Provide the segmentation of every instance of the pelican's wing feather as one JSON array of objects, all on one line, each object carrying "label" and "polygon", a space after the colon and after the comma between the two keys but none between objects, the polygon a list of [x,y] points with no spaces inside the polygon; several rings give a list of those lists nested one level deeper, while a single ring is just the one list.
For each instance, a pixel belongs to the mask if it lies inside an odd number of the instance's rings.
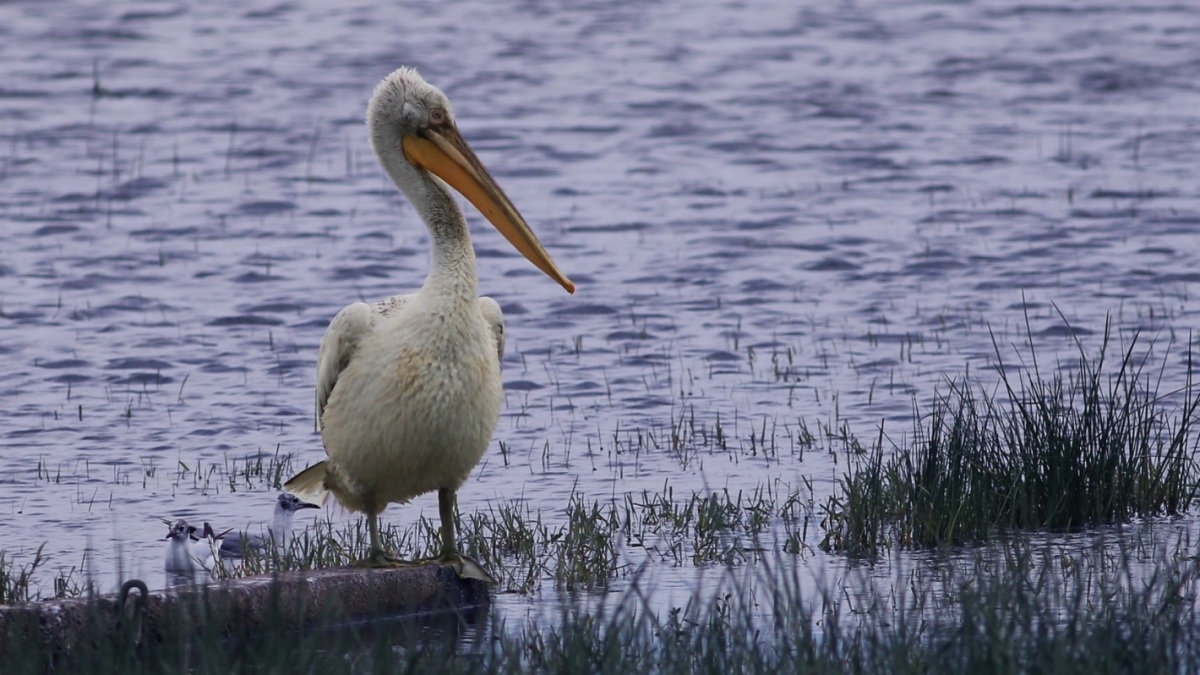
[{"label": "pelican's wing feather", "polygon": [[321,342],[318,354],[318,364],[316,380],[315,419],[316,429],[321,430],[323,413],[330,396],[336,385],[340,374],[352,360],[361,342],[372,330],[377,310],[370,305],[359,302],[343,308],[332,320]]},{"label": "pelican's wing feather", "polygon": [[505,346],[504,323],[502,311],[498,303],[490,297],[484,296],[478,299],[481,312],[491,331],[497,347],[498,362],[502,365]]}]

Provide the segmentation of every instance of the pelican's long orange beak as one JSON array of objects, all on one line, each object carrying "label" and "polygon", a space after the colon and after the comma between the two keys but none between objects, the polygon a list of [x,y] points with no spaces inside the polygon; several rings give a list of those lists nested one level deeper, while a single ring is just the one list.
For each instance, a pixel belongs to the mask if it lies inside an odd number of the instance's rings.
[{"label": "pelican's long orange beak", "polygon": [[409,161],[433,173],[469,200],[518,251],[537,267],[569,292],[574,294],[575,286],[557,267],[526,222],[453,125],[448,124],[439,128],[425,130],[421,136],[405,136],[402,141],[403,152]]}]

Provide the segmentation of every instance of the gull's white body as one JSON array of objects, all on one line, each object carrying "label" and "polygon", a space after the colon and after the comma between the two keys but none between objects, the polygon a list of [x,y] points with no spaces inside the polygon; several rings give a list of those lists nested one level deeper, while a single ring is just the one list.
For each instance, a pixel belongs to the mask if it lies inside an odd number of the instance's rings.
[{"label": "gull's white body", "polygon": [[192,573],[203,570],[208,571],[211,565],[213,554],[212,542],[208,539],[193,541],[191,537],[192,532],[185,521],[179,520],[174,523],[168,536],[168,544],[164,562],[164,571],[171,573]]}]

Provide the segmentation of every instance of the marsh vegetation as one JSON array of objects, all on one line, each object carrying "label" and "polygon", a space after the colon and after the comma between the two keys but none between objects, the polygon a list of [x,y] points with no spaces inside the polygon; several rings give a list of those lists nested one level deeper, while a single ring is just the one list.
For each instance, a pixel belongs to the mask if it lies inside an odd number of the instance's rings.
[{"label": "marsh vegetation", "polygon": [[[1031,350],[1017,375],[997,344],[994,384],[963,376],[947,380],[947,393],[935,393],[927,413],[915,414],[912,434],[888,448],[881,430],[870,444],[818,422],[819,435],[803,430],[805,451],[840,452],[848,464],[832,495],[818,504],[811,482],[774,478],[751,490],[659,488],[595,499],[573,490],[561,513],[545,514],[517,498],[458,514],[463,548],[497,573],[501,594],[561,593],[560,613],[512,626],[496,607],[486,616],[384,619],[369,625],[329,627],[309,641],[268,634],[238,637],[230,650],[216,626],[182,642],[131,649],[95,636],[83,651],[29,658],[101,663],[99,672],[165,672],[182,666],[199,673],[320,663],[320,672],[400,672],[436,668],[446,672],[779,672],[813,668],[826,672],[1124,672],[1135,664],[1178,672],[1200,666],[1193,580],[1199,552],[1190,519],[1178,520],[1193,504],[1197,484],[1192,423],[1200,399],[1190,386],[1162,393],[1156,386],[1170,356],[1154,362],[1136,334],[1114,354],[1108,329],[1096,353],[1079,345],[1075,363],[1047,365]],[[293,539],[286,550],[250,556],[239,565],[220,568],[218,577],[343,565],[366,554],[368,543],[364,524],[324,517]],[[672,422],[671,444],[646,431],[614,432],[614,443],[634,452],[702,452],[771,453],[759,428],[744,438],[682,417]],[[230,489],[275,490],[292,469],[290,456],[276,452],[205,467],[179,464],[174,481],[216,482]],[[670,567],[716,570],[718,580],[694,589],[687,603],[666,607],[653,600],[655,572]],[[438,550],[438,529],[423,515],[406,527],[389,526],[382,534],[391,549],[416,558]],[[42,562],[39,554],[30,562],[0,556],[5,599],[34,599],[29,579]],[[815,539],[821,549],[847,556],[848,565],[812,566]],[[73,573],[55,580],[55,596],[83,592]]]},{"label": "marsh vegetation", "polygon": [[42,672],[48,663],[66,673],[84,669],[89,673],[242,672],[400,673],[409,672],[478,673],[729,673],[825,672],[848,673],[1191,672],[1200,666],[1200,630],[1193,591],[1197,550],[1193,540],[1148,524],[1133,535],[1049,544],[1012,536],[963,553],[947,551],[886,570],[885,575],[864,566],[825,581],[816,593],[802,576],[811,572],[782,556],[745,568],[729,568],[709,588],[697,589],[691,601],[664,611],[656,609],[636,576],[622,593],[564,603],[548,621],[508,627],[503,613],[387,618],[365,623],[316,627],[301,637],[281,630],[254,635],[223,634],[221,626],[205,625],[195,632],[135,648],[127,635],[96,632],[95,625],[87,625],[69,651],[46,652],[23,626],[6,636],[8,653],[22,656],[6,661],[6,674]]}]

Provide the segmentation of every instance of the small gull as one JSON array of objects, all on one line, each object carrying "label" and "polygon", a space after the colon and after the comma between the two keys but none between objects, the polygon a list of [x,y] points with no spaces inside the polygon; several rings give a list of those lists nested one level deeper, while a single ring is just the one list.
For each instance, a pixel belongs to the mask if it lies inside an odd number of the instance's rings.
[{"label": "small gull", "polygon": [[233,535],[215,537],[221,539],[219,554],[222,559],[241,559],[247,550],[252,549],[260,551],[265,549],[270,539],[279,551],[287,546],[293,527],[294,516],[297,510],[309,508],[321,508],[316,504],[308,503],[289,493],[281,493],[276,501],[273,519],[266,536],[242,531]]},{"label": "small gull", "polygon": [[[212,543],[216,537],[197,540],[195,527],[191,526],[182,518],[173,522],[166,521],[170,526],[170,530],[165,539],[169,540],[164,563],[164,571],[172,573],[194,573],[201,570],[209,571],[213,554]],[[206,528],[206,534],[212,532],[211,528]]]}]

